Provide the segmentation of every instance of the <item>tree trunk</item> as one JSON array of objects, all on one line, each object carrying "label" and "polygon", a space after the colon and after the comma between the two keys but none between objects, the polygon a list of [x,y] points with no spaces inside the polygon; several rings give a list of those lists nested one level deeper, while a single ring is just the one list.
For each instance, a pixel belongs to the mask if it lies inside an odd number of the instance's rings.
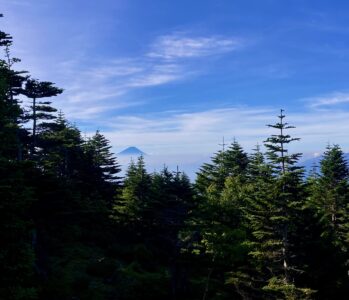
[{"label": "tree trunk", "polygon": [[33,101],[33,122],[32,139],[33,139],[32,142],[31,156],[33,157],[34,155],[36,144],[36,129],[37,125],[36,124],[37,120],[36,113],[36,99],[34,96]]},{"label": "tree trunk", "polygon": [[209,270],[207,277],[205,288],[203,296],[203,298],[201,299],[206,300],[208,295],[209,289],[209,285],[212,274],[214,270],[214,266],[215,258],[216,256],[214,255],[212,259],[212,266]]}]

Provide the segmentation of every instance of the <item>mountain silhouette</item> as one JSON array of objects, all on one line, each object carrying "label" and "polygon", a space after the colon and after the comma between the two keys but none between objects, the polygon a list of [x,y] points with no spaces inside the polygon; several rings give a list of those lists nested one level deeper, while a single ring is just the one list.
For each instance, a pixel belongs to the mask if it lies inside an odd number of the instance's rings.
[{"label": "mountain silhouette", "polygon": [[132,146],[133,147],[129,147],[118,153],[118,155],[123,156],[128,156],[132,155],[137,156],[146,155],[146,153],[145,153],[136,147]]},{"label": "mountain silhouette", "polygon": [[[305,160],[300,162],[299,165],[304,167],[306,175],[308,175],[313,169],[315,165],[317,170],[319,173],[320,171],[320,163],[323,157],[323,153],[322,155],[313,158],[307,159]],[[344,153],[344,158],[348,163],[349,161],[349,153]]]}]

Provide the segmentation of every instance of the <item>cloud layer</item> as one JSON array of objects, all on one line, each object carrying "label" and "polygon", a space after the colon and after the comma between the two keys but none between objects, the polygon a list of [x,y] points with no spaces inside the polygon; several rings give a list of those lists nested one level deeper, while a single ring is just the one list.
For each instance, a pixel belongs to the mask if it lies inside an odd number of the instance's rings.
[{"label": "cloud layer", "polygon": [[304,100],[309,104],[310,108],[327,108],[343,104],[345,104],[349,103],[349,93],[347,92],[333,92],[333,93],[323,96],[308,98]]},{"label": "cloud layer", "polygon": [[121,109],[132,106],[145,104],[143,101],[130,101],[127,97],[130,92],[145,88],[154,87],[188,79],[199,75],[202,70],[201,64],[194,63],[193,59],[199,59],[209,56],[219,56],[239,48],[242,44],[237,39],[215,36],[188,36],[182,33],[174,33],[158,37],[151,42],[144,53],[136,57],[129,57],[106,60],[91,59],[87,61],[83,55],[60,63],[55,71],[58,81],[64,85],[66,90],[61,105],[68,117],[77,121],[82,120],[89,120],[94,121],[103,116],[104,112]]},{"label": "cloud layer", "polygon": [[[115,117],[103,123],[107,137],[111,140],[116,149],[122,150],[122,148],[133,145],[140,147],[146,152],[152,154],[201,154],[208,155],[220,148],[221,138],[225,136],[226,141],[230,142],[235,138],[245,146],[247,151],[251,151],[257,143],[261,144],[269,135],[277,133],[265,125],[276,123],[278,111],[273,108],[231,107],[227,108],[193,112],[172,112],[142,116],[125,116]],[[323,111],[309,110],[304,112],[286,112],[288,122],[297,127],[289,131],[292,136],[300,137],[302,141],[291,144],[291,150],[306,152],[321,151],[328,142],[341,144],[345,149],[349,148],[348,140],[349,124],[349,112],[343,111]]]},{"label": "cloud layer", "polygon": [[242,40],[217,36],[201,37],[187,37],[177,33],[178,34],[167,35],[159,37],[152,46],[151,52],[147,54],[150,57],[168,60],[173,60],[177,59],[201,57],[220,54],[234,50],[242,46]]}]

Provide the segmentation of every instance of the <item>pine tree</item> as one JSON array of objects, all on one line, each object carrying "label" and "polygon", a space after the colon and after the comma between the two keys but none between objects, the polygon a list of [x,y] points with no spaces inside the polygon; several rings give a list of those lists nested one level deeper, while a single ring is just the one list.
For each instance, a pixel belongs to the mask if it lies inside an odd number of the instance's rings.
[{"label": "pine tree", "polygon": [[199,193],[204,196],[208,188],[209,189],[214,189],[219,193],[224,187],[226,178],[230,176],[241,175],[245,175],[246,173],[248,162],[248,155],[242,148],[236,140],[226,149],[223,140],[223,149],[215,154],[212,158],[210,163],[206,163],[201,167],[199,172],[197,173],[197,177],[195,185]]},{"label": "pine tree", "polygon": [[[52,82],[43,81],[41,82],[35,79],[28,79],[25,85],[25,89],[21,92],[28,98],[32,99],[31,109],[31,113],[27,117],[28,120],[32,120],[33,123],[32,128],[32,133],[31,156],[33,157],[37,144],[37,140],[38,122],[43,121],[55,119],[55,117],[52,113],[56,112],[57,110],[51,106],[50,107],[51,101],[38,101],[39,99],[52,97],[61,94],[63,90],[54,86]],[[42,123],[41,126],[44,127],[46,123]]]},{"label": "pine tree", "polygon": [[0,136],[3,142],[1,143],[0,150],[3,154],[12,159],[15,158],[22,160],[22,148],[20,139],[25,132],[20,128],[20,124],[23,112],[16,97],[21,93],[23,83],[26,79],[25,72],[21,71],[21,72],[12,70],[12,65],[20,61],[19,59],[13,58],[10,57],[10,47],[12,44],[12,37],[0,30],[0,47],[4,47],[5,51],[5,59],[0,59]]},{"label": "pine tree", "polygon": [[111,151],[112,147],[109,142],[98,130],[91,139],[87,141],[86,147],[87,151],[91,151],[93,159],[94,165],[101,171],[103,180],[109,182],[118,182],[120,178],[118,174],[121,170],[114,155]]},{"label": "pine tree", "polygon": [[349,186],[348,182],[349,172],[347,164],[342,150],[338,145],[328,146],[320,163],[320,173],[309,180],[309,194],[307,206],[313,214],[314,221],[317,226],[317,230],[318,236],[314,236],[313,239],[318,244],[316,257],[312,255],[311,250],[308,253],[311,258],[310,264],[314,269],[309,269],[308,275],[314,282],[314,284],[319,291],[319,299],[339,299],[348,293],[349,280],[347,275],[349,258],[348,248],[349,236]]},{"label": "pine tree", "polygon": [[29,165],[21,162],[7,161],[0,160],[0,197],[1,201],[0,210],[0,237],[2,244],[0,251],[0,299],[7,299],[20,300],[31,299],[37,299],[37,287],[35,277],[35,263],[36,259],[33,244],[32,232],[33,222],[30,212],[36,200],[34,190],[31,184],[31,179],[35,174]]},{"label": "pine tree", "polygon": [[[17,101],[14,96],[17,88],[21,85],[22,80],[17,73],[11,70],[7,60],[0,59],[0,238],[2,245],[0,252],[0,299],[7,299],[21,300],[28,299],[37,299],[37,292],[34,273],[35,254],[32,247],[31,235],[32,221],[29,211],[35,201],[33,190],[29,183],[33,173],[30,165],[20,161],[18,153],[19,145],[19,124],[22,111]],[[9,51],[9,47],[12,42],[12,37],[0,30],[0,47],[4,47]]]},{"label": "pine tree", "polygon": [[0,144],[0,155],[9,158],[13,158],[13,151],[16,147],[16,130],[17,124],[16,120],[18,117],[18,113],[13,113],[16,108],[9,100],[7,92],[9,88],[8,71],[6,64],[0,60],[0,137],[2,142]]},{"label": "pine tree", "polygon": [[257,144],[255,149],[253,149],[254,153],[252,153],[249,157],[249,163],[247,171],[248,180],[253,184],[254,180],[258,180],[264,178],[269,178],[272,174],[272,170],[271,165],[267,164],[265,156],[261,150],[261,148],[259,144]]},{"label": "pine tree", "polygon": [[170,172],[166,166],[160,173],[154,173],[152,176],[152,189],[153,193],[149,207],[149,215],[153,221],[154,228],[162,237],[165,246],[166,243],[170,245],[168,251],[175,248],[178,240],[178,234],[183,226],[188,215],[189,209],[193,207],[192,194],[192,188],[188,178],[186,175],[178,171],[174,173]]},{"label": "pine tree", "polygon": [[249,204],[246,216],[250,223],[252,236],[250,254],[253,258],[260,278],[265,284],[256,288],[267,293],[262,297],[273,298],[282,297],[286,299],[301,299],[309,297],[312,291],[306,288],[296,286],[298,273],[303,269],[299,264],[297,249],[297,238],[295,234],[297,226],[302,223],[304,191],[302,180],[303,170],[297,163],[301,153],[289,154],[287,147],[289,143],[300,140],[289,135],[285,131],[294,127],[284,122],[285,116],[282,109],[278,123],[267,126],[279,130],[278,134],[273,135],[265,141],[266,153],[270,167],[264,167],[262,161],[259,165],[270,174],[264,179],[260,178],[255,184],[248,200]]},{"label": "pine tree", "polygon": [[198,174],[197,180],[195,186],[198,191],[198,207],[193,215],[193,219],[192,223],[194,228],[193,239],[195,236],[195,226],[200,233],[200,240],[196,247],[196,252],[201,251],[205,253],[205,259],[206,273],[202,279],[204,283],[203,292],[203,299],[208,299],[212,293],[224,293],[225,287],[224,282],[225,274],[244,259],[245,252],[245,248],[242,244],[245,238],[245,229],[242,225],[242,210],[244,203],[245,185],[247,178],[247,172],[249,160],[247,154],[235,140],[227,149],[225,147],[214,156],[211,163],[203,166]]},{"label": "pine tree", "polygon": [[289,264],[290,262],[289,245],[288,231],[289,233],[289,222],[291,218],[289,208],[299,203],[292,203],[298,200],[296,193],[299,191],[293,189],[300,185],[300,179],[302,175],[302,171],[301,167],[295,165],[301,155],[300,153],[292,154],[288,154],[286,147],[289,143],[300,140],[297,138],[293,138],[289,135],[285,134],[285,130],[294,128],[283,121],[285,117],[282,109],[279,118],[279,123],[272,125],[267,125],[280,131],[278,135],[273,135],[266,140],[265,146],[268,150],[267,155],[270,162],[274,168],[275,174],[279,180],[280,188],[280,201],[279,206],[281,214],[277,217],[280,224],[278,230],[281,234],[282,238],[282,258],[284,274],[284,281],[287,285],[292,281]]},{"label": "pine tree", "polygon": [[311,198],[314,204],[313,208],[314,208],[321,221],[327,229],[324,235],[328,235],[333,237],[333,242],[341,248],[346,249],[347,245],[349,230],[348,226],[349,222],[348,216],[349,194],[349,187],[348,183],[349,175],[349,170],[343,152],[337,144],[332,146],[328,146],[320,165],[321,169],[321,174],[316,185],[313,194]]},{"label": "pine tree", "polygon": [[261,151],[258,144],[253,153],[249,156],[250,162],[248,168],[248,175],[245,184],[243,197],[244,203],[241,210],[242,226],[244,226],[246,233],[246,239],[241,243],[245,246],[247,254],[243,262],[227,274],[227,283],[232,284],[239,295],[244,299],[271,299],[271,295],[262,289],[268,284],[268,278],[270,278],[270,266],[275,254],[274,251],[276,245],[279,246],[279,241],[273,230],[275,226],[273,218],[276,212],[274,198],[276,194],[275,187],[275,180],[272,170],[272,166],[266,161],[265,156]]},{"label": "pine tree", "polygon": [[109,142],[98,130],[93,137],[86,141],[84,145],[84,155],[90,163],[85,166],[88,168],[89,177],[87,180],[91,186],[95,187],[110,209],[113,207],[114,199],[120,191],[120,179],[119,174],[121,170],[116,158],[111,151],[112,147]]},{"label": "pine tree", "polygon": [[148,206],[152,196],[151,185],[152,180],[151,177],[146,170],[143,156],[140,156],[136,163],[132,160],[126,172],[126,175],[124,180],[122,193],[115,206],[116,218],[123,223],[136,226],[142,224],[145,226],[149,226],[146,219],[146,215],[148,212]]},{"label": "pine tree", "polygon": [[[44,172],[52,174],[62,179],[70,178],[76,174],[77,164],[84,159],[82,151],[83,141],[80,131],[74,126],[68,123],[61,112],[58,118],[43,130],[40,133],[37,145],[38,145],[40,149],[37,153],[38,157],[37,162]],[[86,164],[91,163],[86,160]]]},{"label": "pine tree", "polygon": [[152,251],[159,261],[169,269],[172,289],[172,298],[179,299],[185,295],[186,289],[186,279],[185,272],[181,258],[182,241],[179,235],[185,226],[185,222],[188,218],[189,212],[193,207],[193,191],[188,178],[184,173],[178,171],[178,167],[176,172],[170,172],[165,165],[161,172],[152,174],[152,196],[150,200],[146,216],[150,221],[151,226],[146,238],[150,243]]}]

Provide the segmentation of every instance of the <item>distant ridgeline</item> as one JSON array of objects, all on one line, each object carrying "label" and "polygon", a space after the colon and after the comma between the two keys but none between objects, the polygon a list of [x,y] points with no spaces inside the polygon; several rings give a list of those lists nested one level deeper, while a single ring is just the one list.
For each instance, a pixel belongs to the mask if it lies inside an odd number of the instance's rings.
[{"label": "distant ridgeline", "polygon": [[[143,157],[145,153],[133,146],[126,149],[118,154],[138,157],[129,164],[124,179],[120,179],[120,167],[107,139],[98,131],[90,138],[84,138],[79,129],[54,108],[49,100],[63,92],[52,83],[31,78],[28,72],[16,71],[16,65],[20,60],[11,56],[12,37],[0,30],[0,47],[5,50],[0,62],[0,232],[0,299],[9,300],[133,300],[172,300],[285,299],[347,299],[349,294],[349,246],[349,173],[344,154],[338,145],[329,145],[319,163],[321,172],[305,177],[299,163],[300,153],[288,153],[288,145],[299,139],[290,137],[283,109],[274,124],[269,125],[275,132],[263,143],[263,152],[259,146],[250,155],[235,141],[213,154],[211,161],[202,165],[193,185],[184,172],[164,168],[159,172],[147,172]],[[20,100],[25,98],[32,103],[29,107],[23,107]]]}]

